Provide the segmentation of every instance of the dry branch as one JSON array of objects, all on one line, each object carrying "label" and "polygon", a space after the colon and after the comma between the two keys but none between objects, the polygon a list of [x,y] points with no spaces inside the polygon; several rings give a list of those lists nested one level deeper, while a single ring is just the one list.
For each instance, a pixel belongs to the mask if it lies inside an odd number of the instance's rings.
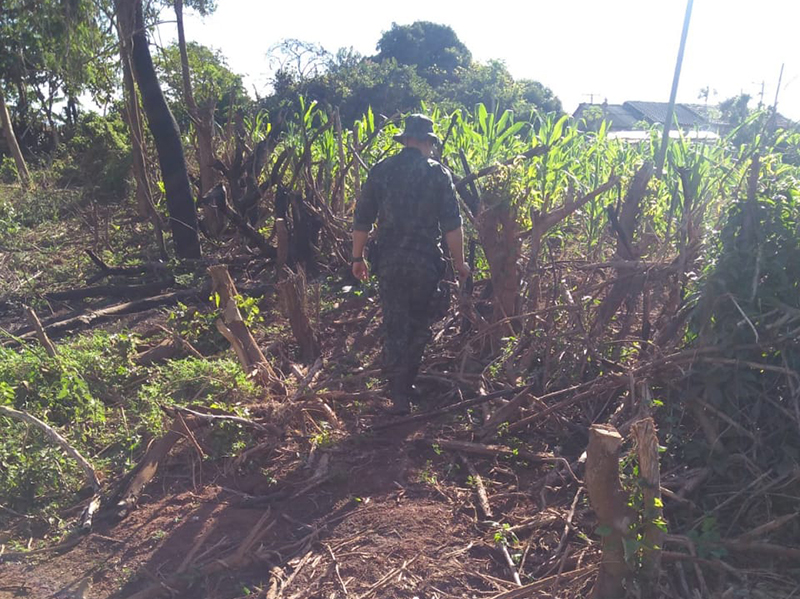
[{"label": "dry branch", "polygon": [[57,354],[55,346],[48,336],[34,310],[28,306],[23,306],[24,311],[31,325],[34,329],[37,338],[44,349],[50,358],[55,358]]},{"label": "dry branch", "polygon": [[565,582],[581,578],[590,574],[596,570],[596,566],[592,565],[569,572],[548,577],[517,589],[500,593],[489,598],[490,599],[528,599],[535,597],[534,593],[547,588],[556,583]]}]

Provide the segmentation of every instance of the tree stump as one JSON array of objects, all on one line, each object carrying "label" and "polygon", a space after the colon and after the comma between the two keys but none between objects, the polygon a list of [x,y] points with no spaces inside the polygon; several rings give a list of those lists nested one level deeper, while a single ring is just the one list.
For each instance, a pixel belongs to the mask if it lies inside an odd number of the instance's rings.
[{"label": "tree stump", "polygon": [[614,427],[606,425],[594,425],[590,428],[585,480],[591,504],[598,518],[598,528],[602,535],[602,560],[595,585],[590,596],[594,599],[617,599],[625,596],[625,584],[632,571],[625,558],[624,541],[630,533],[630,525],[635,521],[634,513],[628,505],[628,498],[622,487],[619,476],[619,454],[623,439]]},{"label": "tree stump", "polygon": [[636,422],[632,426],[632,435],[635,440],[639,464],[639,470],[644,504],[643,509],[643,545],[642,570],[648,584],[657,585],[660,572],[661,549],[664,537],[664,532],[660,524],[663,514],[660,487],[660,471],[657,435],[653,419],[649,417]]},{"label": "tree stump", "polygon": [[308,308],[306,298],[306,283],[304,274],[301,269],[297,274],[285,267],[283,278],[278,284],[278,289],[282,307],[289,321],[295,338],[300,348],[302,362],[310,363],[320,356],[320,347],[318,335],[312,326],[308,314]]}]

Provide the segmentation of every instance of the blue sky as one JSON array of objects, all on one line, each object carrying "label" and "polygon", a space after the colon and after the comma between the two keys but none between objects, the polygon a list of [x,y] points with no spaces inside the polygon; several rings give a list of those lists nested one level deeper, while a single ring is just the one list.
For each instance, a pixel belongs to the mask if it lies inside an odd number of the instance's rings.
[{"label": "blue sky", "polygon": [[[664,101],[668,100],[686,4],[685,0],[560,0],[472,4],[442,0],[435,2],[412,0],[389,3],[359,0],[287,2],[276,3],[263,0],[218,0],[218,10],[206,19],[190,14],[186,22],[187,38],[222,50],[232,69],[244,75],[249,88],[265,93],[270,75],[266,51],[280,39],[293,38],[319,43],[329,51],[351,46],[363,54],[373,54],[379,37],[395,22],[404,25],[421,19],[450,25],[478,60],[502,59],[515,78],[532,78],[548,86],[561,98],[565,110],[572,112],[579,102],[593,100],[620,103],[627,100]],[[800,43],[798,39],[800,0],[695,0],[677,101],[698,102],[700,88],[711,88],[710,104],[744,91],[758,100],[763,84],[765,104],[774,102],[781,65],[785,65],[778,101],[780,113],[800,121]],[[163,44],[174,38],[174,23],[164,23],[159,30]],[[171,14],[164,12],[163,18],[171,21]]]}]

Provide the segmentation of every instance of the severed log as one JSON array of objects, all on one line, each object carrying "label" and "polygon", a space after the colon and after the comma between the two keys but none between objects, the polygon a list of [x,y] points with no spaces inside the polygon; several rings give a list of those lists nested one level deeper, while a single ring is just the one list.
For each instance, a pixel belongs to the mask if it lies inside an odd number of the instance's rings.
[{"label": "severed log", "polygon": [[44,295],[49,300],[64,301],[85,299],[95,297],[119,297],[123,298],[142,297],[147,297],[160,292],[174,285],[175,280],[171,277],[162,280],[136,285],[101,285],[55,292],[49,292]]},{"label": "severed log", "polygon": [[5,406],[0,406],[0,416],[3,416],[30,424],[42,431],[49,439],[60,447],[79,464],[84,473],[88,483],[92,488],[96,496],[100,489],[100,484],[94,469],[87,459],[82,456],[76,449],[71,446],[67,440],[49,425],[29,413]]},{"label": "severed log", "polygon": [[[122,315],[142,312],[157,307],[176,304],[180,301],[189,300],[203,295],[201,289],[191,289],[178,291],[115,305],[95,310],[91,310],[77,316],[53,320],[42,324],[50,337],[58,336],[86,326],[102,323]],[[19,339],[24,340],[29,339],[34,336],[34,332],[28,327],[16,333]]]},{"label": "severed log", "polygon": [[119,511],[118,517],[123,518],[134,508],[143,490],[155,475],[161,462],[178,442],[189,434],[202,423],[189,418],[175,418],[169,430],[160,438],[149,446],[133,473],[132,477],[125,490],[120,493],[116,505]]},{"label": "severed log", "polygon": [[305,275],[301,269],[296,274],[286,267],[283,278],[278,284],[278,290],[283,310],[289,320],[295,339],[300,347],[301,359],[308,364],[314,361],[320,356],[320,345],[318,336],[311,324],[308,314],[308,308],[306,298],[306,286]]},{"label": "severed log", "polygon": [[133,360],[140,365],[150,365],[168,360],[174,357],[180,353],[183,347],[175,338],[166,338],[156,345],[138,354]]},{"label": "severed log", "polygon": [[597,516],[599,528],[603,529],[602,540],[602,560],[597,579],[590,596],[594,599],[616,599],[625,596],[625,586],[632,573],[631,569],[625,558],[624,541],[630,533],[630,526],[636,518],[628,505],[628,498],[622,487],[619,476],[619,454],[623,439],[614,427],[606,425],[592,425],[589,431],[585,480],[591,504]]},{"label": "severed log", "polygon": [[49,357],[55,358],[57,354],[55,346],[48,336],[34,310],[26,304],[23,309],[31,325],[34,329],[37,338]]},{"label": "severed log", "polygon": [[659,463],[658,442],[654,420],[649,417],[633,423],[631,430],[633,438],[635,439],[644,504],[643,519],[643,552],[642,567],[644,575],[655,590],[660,572],[661,549],[663,546],[664,532],[657,522],[663,518],[660,485],[660,470]]},{"label": "severed log", "polygon": [[236,304],[237,291],[226,266],[222,265],[208,267],[212,282],[212,292],[218,296],[219,300],[220,317],[216,322],[216,326],[231,344],[245,372],[265,388],[271,388],[280,392],[285,392],[275,372],[272,368],[247,327]]}]

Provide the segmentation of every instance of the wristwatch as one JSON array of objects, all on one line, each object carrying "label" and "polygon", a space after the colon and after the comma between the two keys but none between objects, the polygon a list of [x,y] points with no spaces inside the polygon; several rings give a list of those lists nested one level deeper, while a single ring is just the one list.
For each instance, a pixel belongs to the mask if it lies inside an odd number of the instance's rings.
[{"label": "wristwatch", "polygon": [[351,263],[363,262],[365,261],[363,256],[358,256],[360,257],[352,257],[351,259]]}]

